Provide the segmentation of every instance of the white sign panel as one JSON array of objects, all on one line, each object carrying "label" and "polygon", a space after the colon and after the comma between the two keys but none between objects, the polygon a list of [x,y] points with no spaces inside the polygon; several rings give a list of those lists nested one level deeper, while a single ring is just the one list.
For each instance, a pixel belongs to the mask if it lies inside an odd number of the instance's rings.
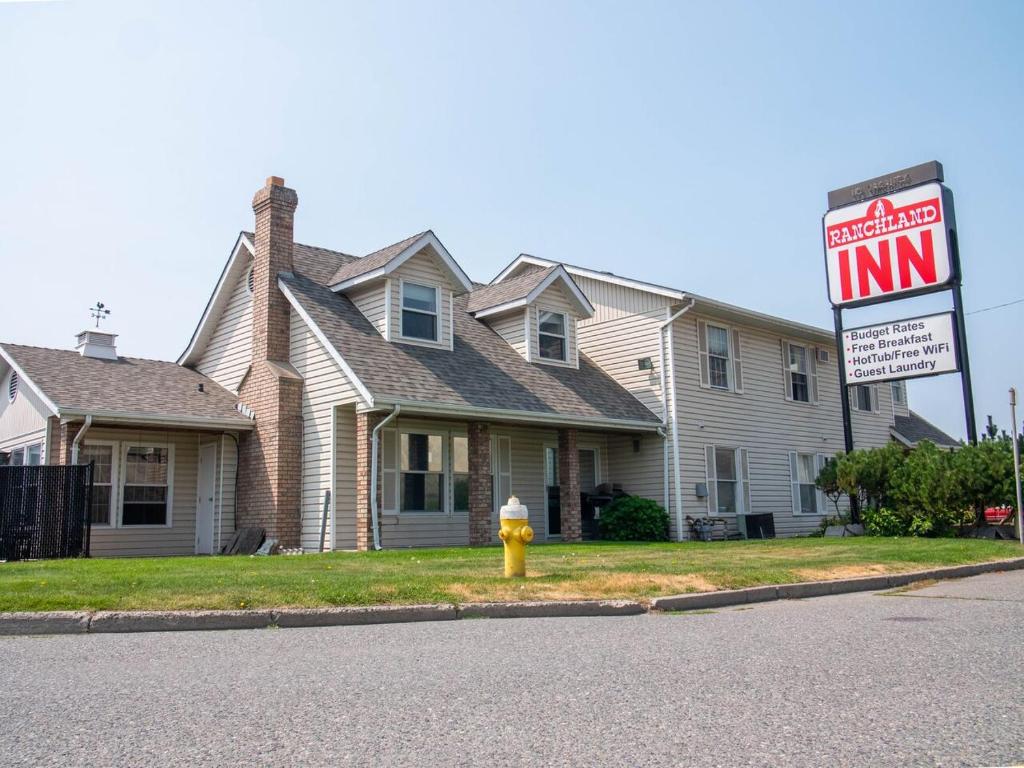
[{"label": "white sign panel", "polygon": [[830,211],[823,218],[829,294],[833,306],[864,304],[942,288],[951,281],[953,274],[948,235],[949,224],[943,205],[943,187],[936,182]]},{"label": "white sign panel", "polygon": [[914,378],[959,371],[955,340],[954,318],[952,313],[939,314],[844,330],[842,352],[845,356],[847,385]]}]

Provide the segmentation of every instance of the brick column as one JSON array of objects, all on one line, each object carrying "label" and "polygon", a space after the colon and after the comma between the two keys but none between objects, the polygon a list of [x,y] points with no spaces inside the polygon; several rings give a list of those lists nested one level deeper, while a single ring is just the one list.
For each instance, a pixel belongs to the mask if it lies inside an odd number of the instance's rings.
[{"label": "brick column", "polygon": [[468,426],[469,494],[469,541],[471,545],[483,545],[490,544],[492,540],[491,522],[493,502],[491,468],[491,447],[489,424],[482,422],[470,422]]},{"label": "brick column", "polygon": [[47,463],[52,464],[68,465],[71,463],[72,445],[75,438],[82,427],[82,424],[60,424],[58,419],[54,417],[49,420],[53,427],[52,432],[54,456],[47,458]]},{"label": "brick column", "polygon": [[[372,457],[372,431],[386,416],[376,413],[356,413],[356,550],[365,551],[372,549],[373,543],[371,506],[369,493]],[[378,466],[377,501],[379,514],[383,496],[381,484],[382,474],[382,463],[378,452]]]},{"label": "brick column", "polygon": [[577,430],[573,428],[561,428],[558,435],[558,467],[560,491],[561,531],[562,540],[566,542],[581,542],[582,527],[580,495],[578,440]]}]

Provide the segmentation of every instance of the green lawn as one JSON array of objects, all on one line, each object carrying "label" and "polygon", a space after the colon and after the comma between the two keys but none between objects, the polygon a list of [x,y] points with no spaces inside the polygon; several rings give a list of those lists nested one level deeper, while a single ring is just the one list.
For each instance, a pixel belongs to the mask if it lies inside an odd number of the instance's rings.
[{"label": "green lawn", "polygon": [[902,571],[1007,558],[1024,554],[1014,542],[944,539],[819,538],[720,543],[642,544],[603,543],[532,545],[528,552],[528,576],[521,580],[502,579],[502,550],[498,547],[406,550],[275,557],[208,557],[72,560],[0,564],[0,611],[75,609],[216,609],[448,602],[462,603],[512,599],[535,600],[606,598],[645,599],[661,595]]}]

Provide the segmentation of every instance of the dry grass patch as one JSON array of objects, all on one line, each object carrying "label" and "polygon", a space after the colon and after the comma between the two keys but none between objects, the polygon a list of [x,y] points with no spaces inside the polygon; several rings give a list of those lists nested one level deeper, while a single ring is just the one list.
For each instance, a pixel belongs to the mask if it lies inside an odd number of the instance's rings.
[{"label": "dry grass patch", "polygon": [[794,571],[802,581],[820,581],[844,579],[885,574],[895,572],[893,567],[881,564],[866,564],[862,565],[844,565],[825,568],[799,568]]},{"label": "dry grass patch", "polygon": [[701,575],[691,574],[611,573],[607,574],[589,574],[576,579],[550,580],[540,580],[541,575],[529,576],[524,580],[490,583],[474,583],[460,582],[447,585],[446,589],[458,603],[527,600],[552,601],[601,599],[634,599],[667,594],[714,591],[719,588]]}]

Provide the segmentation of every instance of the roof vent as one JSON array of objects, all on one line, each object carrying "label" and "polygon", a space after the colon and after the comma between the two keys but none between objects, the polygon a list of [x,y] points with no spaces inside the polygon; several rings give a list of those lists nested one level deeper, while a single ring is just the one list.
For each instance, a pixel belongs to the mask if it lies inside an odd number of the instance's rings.
[{"label": "roof vent", "polygon": [[111,360],[117,360],[117,355],[115,344],[116,334],[101,331],[94,329],[87,329],[78,334],[76,348],[82,356]]}]

